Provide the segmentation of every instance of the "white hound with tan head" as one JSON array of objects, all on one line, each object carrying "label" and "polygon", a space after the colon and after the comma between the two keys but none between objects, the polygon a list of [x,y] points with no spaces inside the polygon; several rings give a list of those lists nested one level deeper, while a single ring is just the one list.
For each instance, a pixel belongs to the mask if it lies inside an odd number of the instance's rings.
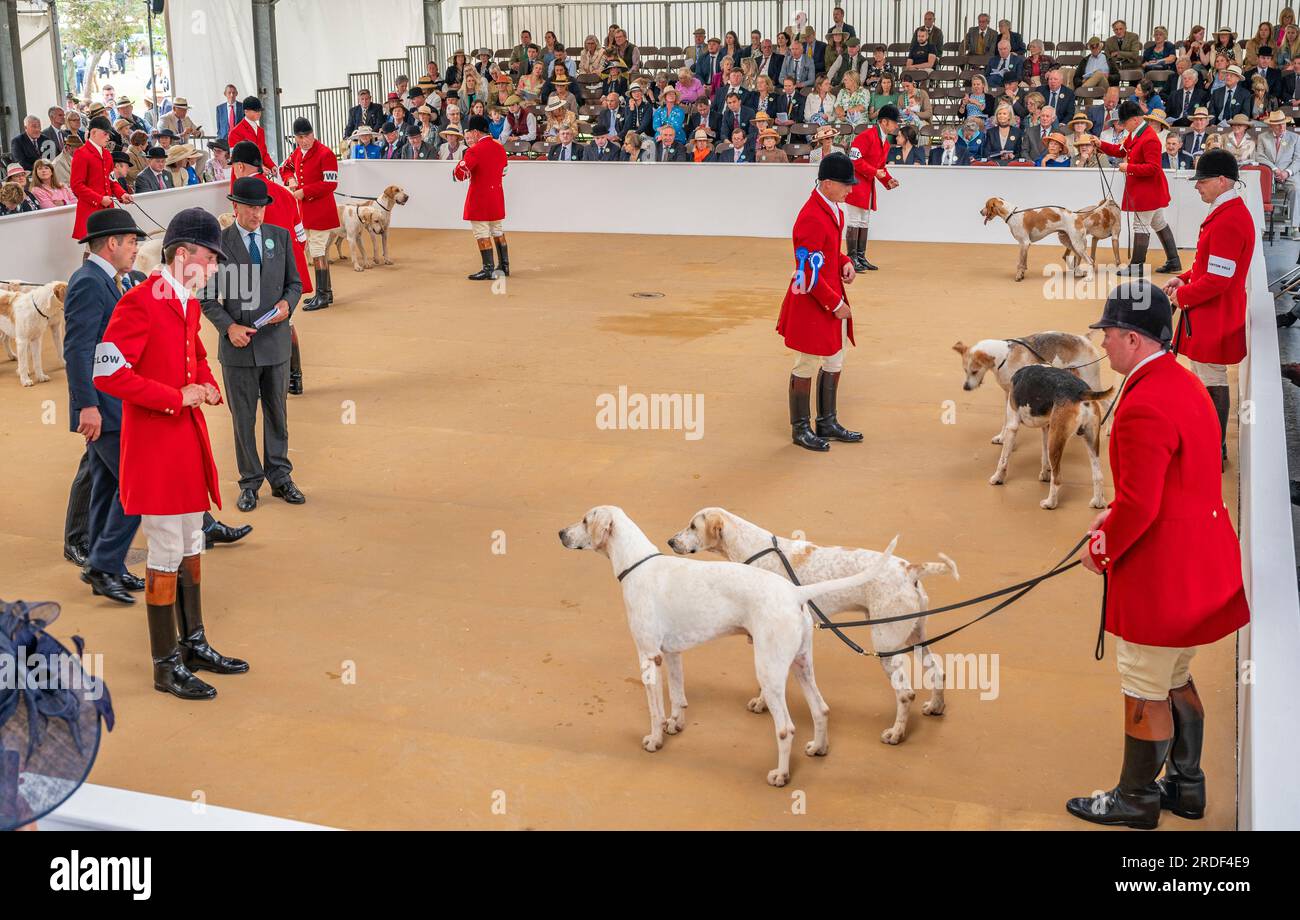
[{"label": "white hound with tan head", "polygon": [[[406,204],[409,199],[409,194],[398,185],[389,185],[375,201],[338,205],[339,227],[330,233],[325,247],[334,246],[339,259],[343,258],[342,244],[345,238],[348,242],[354,271],[360,272],[379,264],[393,265],[388,253],[389,231],[393,207]],[[367,255],[363,240],[368,236],[370,240],[370,246],[373,257]],[[382,259],[379,253],[382,242]]]},{"label": "white hound with tan head", "polygon": [[[852,610],[869,619],[918,613],[928,608],[928,597],[920,581],[928,575],[949,574],[956,580],[959,576],[955,562],[940,552],[941,563],[910,564],[906,560],[871,550],[819,545],[807,541],[775,538],[801,584],[825,582],[880,564],[876,577],[856,587],[838,590],[817,600],[818,606],[826,616]],[[667,541],[676,553],[715,552],[733,562],[743,562],[772,547],[774,534],[722,508],[714,507],[698,510],[687,526]],[[904,739],[914,693],[908,673],[906,654],[879,659],[896,697],[895,723],[880,734],[882,742],[896,745]],[[926,617],[870,627],[872,644],[878,653],[926,641]],[[922,656],[932,690],[931,698],[922,707],[923,714],[937,716],[944,712],[944,675],[941,662],[926,648]],[[786,570],[775,553],[768,552],[751,564],[786,578]],[[762,712],[762,694],[750,705],[754,712]]]},{"label": "white hound with tan head", "polygon": [[[747,634],[752,640],[755,670],[764,706],[771,712],[777,740],[778,765],[766,775],[770,785],[783,786],[789,781],[794,727],[785,702],[786,679],[792,668],[811,712],[815,734],[804,750],[809,757],[828,753],[828,708],[816,684],[813,666],[813,622],[805,602],[839,591],[852,590],[878,577],[890,558],[887,551],[866,569],[848,577],[801,588],[764,569],[733,563],[706,563],[662,555],[630,518],[618,506],[593,507],[582,520],[559,531],[560,542],[568,549],[592,549],[608,557],[619,580],[650,712],[650,732],[641,741],[647,753],[661,749],[665,735],[684,730],[686,702],[681,652],[722,636]],[[671,710],[665,720],[658,676],[660,665],[666,671]]]},{"label": "white hound with tan head", "polygon": [[990,197],[980,211],[986,224],[995,219],[1003,219],[1020,248],[1015,280],[1022,281],[1027,271],[1027,257],[1030,245],[1054,234],[1066,249],[1066,264],[1072,268],[1075,277],[1084,277],[1093,263],[1089,257],[1084,227],[1084,217],[1062,207],[1050,206],[1039,208],[1013,209],[1002,198]]},{"label": "white hound with tan head", "polygon": [[68,286],[66,282],[58,281],[24,289],[22,285],[10,284],[6,290],[0,291],[0,339],[7,353],[18,360],[17,372],[22,386],[28,387],[51,380],[43,370],[42,343],[44,334],[47,329],[51,332],[56,353],[62,361],[65,324],[64,303]]}]

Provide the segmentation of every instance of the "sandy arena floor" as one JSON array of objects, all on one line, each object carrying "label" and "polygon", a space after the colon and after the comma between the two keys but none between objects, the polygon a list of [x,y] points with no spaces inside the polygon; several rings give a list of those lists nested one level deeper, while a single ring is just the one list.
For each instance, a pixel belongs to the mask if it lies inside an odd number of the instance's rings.
[{"label": "sandy arena floor", "polygon": [[[772,329],[789,268],[787,240],[520,234],[511,237],[514,274],[502,295],[463,277],[478,264],[468,232],[395,231],[395,266],[358,274],[335,264],[336,306],[299,317],[308,392],[290,404],[295,479],[309,499],[297,508],[268,497],[248,516],[234,510],[237,474],[226,407],[207,410],[230,522],[256,525],[244,543],[211,551],[204,562],[206,619],[216,648],[251,660],[249,676],[215,678],[217,701],[189,705],[152,691],[144,611],[94,599],[59,553],[65,501],[82,443],[68,431],[66,378],[46,343],[51,382],[22,390],[11,364],[0,364],[0,442],[6,474],[0,497],[0,596],[62,601],[58,636],[80,633],[104,660],[119,719],[91,776],[94,782],[350,828],[1075,828],[1063,800],[1115,784],[1122,748],[1121,702],[1113,655],[1093,661],[1101,581],[1079,569],[1047,583],[1012,608],[937,647],[940,652],[997,654],[998,695],[950,689],[944,717],[922,717],[919,693],[906,742],[893,748],[879,742],[895,704],[879,666],[818,633],[817,678],[831,707],[831,754],[812,760],[800,751],[812,730],[800,693],[789,688],[797,731],[791,785],[775,790],[764,779],[776,761],[771,719],[745,711],[755,686],[749,645],[736,637],[685,655],[689,727],[653,756],[640,749],[648,715],[616,582],[604,557],[562,550],[555,533],[597,503],[619,503],[660,545],[701,506],[719,504],[784,535],[801,528],[815,542],[881,547],[900,532],[899,554],[916,562],[953,555],[964,577],[926,582],[936,607],[1040,573],[1074,544],[1091,517],[1085,450],[1072,441],[1060,509],[1043,511],[1037,433],[1022,437],[1006,487],[989,487],[1003,403],[994,383],[966,394],[952,343],[1056,329],[1080,331],[1099,313],[1098,301],[1044,301],[1038,271],[1056,250],[1035,246],[1026,283],[1012,283],[1012,247],[873,243],[871,256],[883,268],[854,285],[859,345],[847,358],[840,418],[866,432],[866,442],[814,456],[789,444],[785,387],[791,359]],[[1163,818],[1165,830],[1233,827],[1234,643],[1225,640],[1199,655],[1194,670],[1209,716],[1205,766],[1212,788],[1206,821]],[[600,430],[595,400],[623,386],[631,393],[704,393],[704,437],[690,441],[682,431]],[[966,611],[936,618],[931,633],[966,620]]]}]

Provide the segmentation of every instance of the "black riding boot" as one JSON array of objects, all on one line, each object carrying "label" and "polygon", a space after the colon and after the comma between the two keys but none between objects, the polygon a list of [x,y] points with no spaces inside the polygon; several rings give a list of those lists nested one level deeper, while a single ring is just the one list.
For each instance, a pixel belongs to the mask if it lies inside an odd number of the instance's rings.
[{"label": "black riding boot", "polygon": [[247,672],[249,667],[246,661],[221,655],[207,643],[202,616],[200,578],[200,555],[185,556],[181,564],[178,587],[181,653],[186,666],[195,670],[203,669],[220,674],[235,674]]},{"label": "black riding boot", "polygon": [[856,271],[864,271],[866,270],[861,261],[863,257],[860,247],[860,241],[861,229],[854,227],[848,227],[845,234],[846,250],[851,263]]},{"label": "black riding boot", "polygon": [[315,293],[301,308],[306,311],[313,311],[325,308],[330,305],[331,300],[327,294],[327,288],[328,270],[317,267],[314,271]]},{"label": "black riding boot", "polygon": [[1116,275],[1145,277],[1146,268],[1145,262],[1149,244],[1149,233],[1135,233],[1130,254],[1130,263],[1117,271]]},{"label": "black riding boot", "polygon": [[818,414],[816,418],[815,429],[816,435],[822,438],[847,442],[860,442],[864,439],[861,433],[846,429],[837,421],[837,391],[841,372],[828,372],[823,369],[819,371],[817,387],[818,391]]},{"label": "black riding boot", "polygon": [[146,584],[147,619],[153,665],[154,689],[188,700],[207,700],[215,697],[216,690],[194,675],[184,663],[177,639],[176,611],[177,589],[177,573],[146,569]]},{"label": "black riding boot", "polygon": [[1157,236],[1160,241],[1166,256],[1166,262],[1155,269],[1156,273],[1178,273],[1182,271],[1182,266],[1171,226],[1166,226],[1157,231]]},{"label": "black riding boot", "polygon": [[1173,728],[1170,706],[1167,700],[1151,701],[1134,698],[1125,694],[1125,743],[1123,764],[1119,783],[1113,790],[1087,797],[1073,798],[1067,801],[1067,810],[1078,818],[1103,825],[1153,829],[1158,826],[1161,807],[1161,788],[1156,781],[1171,748]]},{"label": "black riding boot", "polygon": [[288,392],[293,395],[302,395],[304,391],[299,343],[294,335],[291,345],[291,351]]},{"label": "black riding boot", "polygon": [[830,446],[828,441],[812,432],[810,425],[811,378],[803,378],[792,374],[790,378],[789,391],[789,404],[793,443],[806,449],[817,451],[828,451]]},{"label": "black riding boot", "polygon": [[1181,817],[1194,820],[1203,818],[1205,809],[1205,777],[1200,765],[1204,723],[1204,709],[1190,677],[1187,684],[1170,692],[1173,722],[1173,740],[1163,778],[1157,781],[1161,792],[1161,807]]},{"label": "black riding boot", "polygon": [[1228,427],[1231,401],[1229,386],[1212,386],[1207,388],[1216,411],[1221,431],[1221,466],[1226,465],[1226,439]]},{"label": "black riding boot", "polygon": [[855,270],[862,270],[874,271],[879,269],[866,258],[866,252],[869,233],[869,228],[859,228],[859,240],[858,249],[861,265],[860,269],[855,266]]},{"label": "black riding boot", "polygon": [[489,247],[478,250],[482,260],[483,267],[477,272],[468,276],[468,280],[492,280],[495,268],[493,260],[493,250],[491,246]]},{"label": "black riding boot", "polygon": [[326,265],[322,270],[322,277],[324,289],[324,294],[326,298],[326,305],[332,305],[334,301],[332,286],[332,278],[331,271],[328,261]]},{"label": "black riding boot", "polygon": [[493,240],[500,269],[504,276],[509,277],[510,274],[508,252],[508,247],[506,243],[500,240]]}]

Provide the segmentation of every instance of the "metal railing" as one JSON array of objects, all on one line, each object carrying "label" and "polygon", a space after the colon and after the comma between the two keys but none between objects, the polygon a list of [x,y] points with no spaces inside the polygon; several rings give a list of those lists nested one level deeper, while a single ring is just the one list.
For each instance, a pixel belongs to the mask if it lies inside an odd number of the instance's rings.
[{"label": "metal railing", "polygon": [[1252,36],[1259,22],[1274,20],[1283,3],[1278,0],[681,0],[677,2],[559,3],[513,5],[462,5],[459,10],[461,33],[470,47],[487,46],[497,50],[516,45],[521,31],[527,28],[538,45],[550,29],[569,47],[580,46],[589,33],[603,41],[609,25],[616,23],[626,30],[633,45],[654,47],[691,45],[696,26],[720,37],[728,30],[736,31],[742,47],[748,44],[750,30],[758,28],[767,38],[791,23],[796,12],[803,10],[821,38],[832,24],[832,10],[839,5],[863,42],[885,44],[909,41],[927,11],[933,11],[945,42],[960,41],[982,12],[990,15],[993,25],[1005,18],[1025,40],[1086,41],[1090,35],[1109,36],[1113,20],[1124,19],[1130,31],[1146,42],[1155,26],[1166,26],[1173,41],[1181,41],[1195,24],[1212,31],[1224,25],[1237,31],[1241,40]]},{"label": "metal railing", "polygon": [[282,122],[285,128],[280,139],[281,149],[277,152],[280,162],[284,161],[292,151],[294,144],[292,129],[295,119],[303,116],[311,122],[313,126],[319,129],[319,121],[317,107],[315,103],[294,105],[285,105],[281,107]]},{"label": "metal railing", "polygon": [[379,85],[372,88],[373,97],[382,103],[389,87],[395,86],[397,76],[404,74],[410,76],[413,81],[418,79],[421,72],[411,74],[409,60],[405,56],[395,58],[382,58],[378,62]]}]

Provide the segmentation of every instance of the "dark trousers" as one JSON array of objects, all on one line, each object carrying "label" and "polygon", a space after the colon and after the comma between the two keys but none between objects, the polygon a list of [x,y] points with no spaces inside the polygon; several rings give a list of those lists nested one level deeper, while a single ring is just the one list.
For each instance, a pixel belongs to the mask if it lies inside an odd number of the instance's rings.
[{"label": "dark trousers", "polygon": [[[287,402],[289,365],[287,361],[274,365],[249,367],[222,365],[225,395],[232,416],[237,463],[240,473],[240,489],[258,490],[267,478],[275,487],[291,479],[292,466],[288,457]],[[259,402],[262,408],[263,422],[262,452],[259,456],[256,432],[256,421]]]},{"label": "dark trousers", "polygon": [[65,544],[72,545],[88,544],[88,522],[91,497],[91,450],[87,444],[71,486],[65,518],[65,529],[64,538]]},{"label": "dark trousers", "polygon": [[120,501],[118,476],[120,449],[120,431],[104,431],[98,439],[89,443],[91,493],[89,505],[88,538],[90,550],[87,561],[91,568],[113,574],[123,574],[127,571],[125,561],[132,540],[140,524],[139,516],[125,514]]}]

